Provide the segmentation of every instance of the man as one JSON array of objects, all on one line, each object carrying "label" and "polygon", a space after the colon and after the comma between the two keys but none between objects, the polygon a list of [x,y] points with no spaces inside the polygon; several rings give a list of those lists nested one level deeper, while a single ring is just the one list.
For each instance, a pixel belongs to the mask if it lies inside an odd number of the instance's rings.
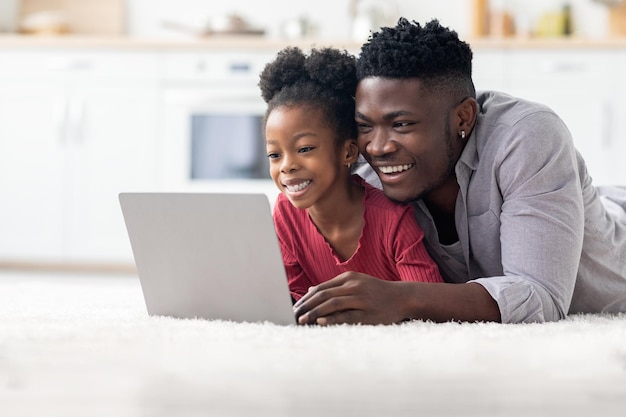
[{"label": "man", "polygon": [[550,108],[496,92],[475,92],[471,76],[472,51],[457,35],[434,20],[423,26],[401,18],[395,28],[383,28],[363,46],[357,65],[358,86],[355,99],[359,149],[377,176],[366,177],[373,182],[379,179],[385,194],[394,201],[413,202],[416,216],[425,233],[425,243],[447,282],[443,284],[386,282],[350,271],[312,289],[293,307],[301,324],[367,323],[372,324],[395,323],[407,319],[520,322],[542,322],[562,319],[569,313],[626,311],[626,188],[595,189],[566,126]]}]

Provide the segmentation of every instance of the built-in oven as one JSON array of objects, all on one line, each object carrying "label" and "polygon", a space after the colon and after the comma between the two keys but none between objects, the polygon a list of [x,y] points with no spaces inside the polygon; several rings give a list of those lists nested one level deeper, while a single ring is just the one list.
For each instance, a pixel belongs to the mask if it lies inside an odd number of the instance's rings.
[{"label": "built-in oven", "polygon": [[266,106],[261,97],[258,85],[259,75],[266,63],[274,58],[275,52],[242,51],[238,52],[213,51],[209,52],[174,52],[166,54],[161,88],[160,141],[160,182],[167,191],[265,192],[273,203],[278,191],[271,181],[264,141],[262,122]]}]

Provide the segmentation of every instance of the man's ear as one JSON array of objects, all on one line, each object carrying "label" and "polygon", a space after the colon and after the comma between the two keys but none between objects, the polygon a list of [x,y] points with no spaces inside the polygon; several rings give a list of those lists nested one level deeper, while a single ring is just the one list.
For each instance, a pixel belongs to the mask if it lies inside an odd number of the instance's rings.
[{"label": "man's ear", "polygon": [[359,155],[359,149],[357,143],[355,139],[349,139],[344,142],[342,154],[343,156],[343,164],[349,166],[350,166],[357,162]]},{"label": "man's ear", "polygon": [[477,101],[472,97],[467,97],[458,105],[456,113],[458,118],[458,126],[457,128],[459,132],[464,131],[469,135],[473,128],[477,117],[479,107]]}]

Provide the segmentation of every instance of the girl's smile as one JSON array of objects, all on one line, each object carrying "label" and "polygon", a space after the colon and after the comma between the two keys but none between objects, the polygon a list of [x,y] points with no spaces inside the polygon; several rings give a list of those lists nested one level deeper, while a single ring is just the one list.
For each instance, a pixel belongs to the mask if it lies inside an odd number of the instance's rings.
[{"label": "girl's smile", "polygon": [[304,192],[304,191],[312,182],[312,180],[298,181],[300,180],[295,180],[293,181],[285,181],[284,186],[288,193],[292,195],[293,196],[296,194]]}]

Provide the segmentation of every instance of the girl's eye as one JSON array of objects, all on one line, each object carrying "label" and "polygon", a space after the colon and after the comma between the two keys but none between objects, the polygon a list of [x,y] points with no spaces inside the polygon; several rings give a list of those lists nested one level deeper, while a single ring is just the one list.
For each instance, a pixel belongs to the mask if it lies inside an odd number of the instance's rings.
[{"label": "girl's eye", "polygon": [[268,155],[267,155],[269,159],[274,159],[279,157],[279,154],[277,153],[268,153]]},{"label": "girl's eye", "polygon": [[315,148],[311,146],[304,146],[306,147],[299,148],[298,152],[300,153],[304,153],[312,151]]}]

